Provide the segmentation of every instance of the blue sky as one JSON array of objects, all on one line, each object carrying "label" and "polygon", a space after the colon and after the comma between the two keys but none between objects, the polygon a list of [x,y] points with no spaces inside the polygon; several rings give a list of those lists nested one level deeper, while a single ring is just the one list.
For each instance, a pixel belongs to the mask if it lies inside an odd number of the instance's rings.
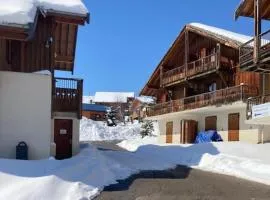
[{"label": "blue sky", "polygon": [[253,34],[253,20],[241,18],[237,21],[234,21],[234,11],[241,0],[231,0],[227,1],[209,0],[205,1],[193,0],[89,0],[84,0],[91,14],[91,19],[90,24],[80,28],[78,36],[76,54],[75,71],[74,76],[84,78],[84,95],[92,95],[97,91],[133,91],[138,94],[159,62],[186,23],[197,22],[218,27],[245,34]]}]

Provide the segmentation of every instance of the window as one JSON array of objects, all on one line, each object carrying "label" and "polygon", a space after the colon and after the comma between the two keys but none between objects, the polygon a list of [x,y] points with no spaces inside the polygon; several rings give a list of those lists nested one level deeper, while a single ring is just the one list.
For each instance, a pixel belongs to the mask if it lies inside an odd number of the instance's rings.
[{"label": "window", "polygon": [[216,91],[217,88],[216,83],[216,82],[212,83],[208,86],[208,91],[211,92]]}]

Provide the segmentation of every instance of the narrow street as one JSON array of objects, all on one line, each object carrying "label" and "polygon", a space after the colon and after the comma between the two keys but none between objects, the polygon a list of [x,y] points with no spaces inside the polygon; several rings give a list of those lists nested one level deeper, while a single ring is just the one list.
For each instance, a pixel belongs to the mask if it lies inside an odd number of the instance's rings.
[{"label": "narrow street", "polygon": [[[270,190],[269,186],[229,176],[211,173],[195,169],[191,169],[183,166],[179,166],[175,169],[162,171],[144,171],[139,174],[134,175],[125,180],[121,180],[118,184],[107,186],[101,194],[94,200],[179,200],[177,199],[186,200],[200,199],[221,200],[226,200],[230,199],[239,200],[267,200],[270,196]],[[113,143],[103,142],[94,142],[93,145],[97,145],[100,150],[122,150]]]}]

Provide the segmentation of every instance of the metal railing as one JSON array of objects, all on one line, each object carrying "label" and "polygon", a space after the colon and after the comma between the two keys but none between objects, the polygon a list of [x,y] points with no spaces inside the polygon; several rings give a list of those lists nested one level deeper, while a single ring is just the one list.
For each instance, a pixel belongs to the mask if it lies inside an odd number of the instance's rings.
[{"label": "metal railing", "polygon": [[245,85],[238,85],[240,86],[236,86],[210,92],[197,95],[188,97],[159,104],[152,106],[147,109],[147,116],[155,116],[169,113],[176,112],[193,109],[209,106],[214,105],[226,104],[231,103],[238,101],[246,101],[249,97],[253,97],[258,95],[258,91],[257,87],[253,86]]},{"label": "metal railing", "polygon": [[251,119],[252,117],[252,108],[253,106],[262,104],[270,102],[270,94],[262,96],[260,96],[252,97],[247,99],[247,108],[246,112],[247,116],[247,119]]},{"label": "metal railing", "polygon": [[52,108],[54,112],[74,112],[78,114],[78,118],[80,119],[81,118],[82,108],[82,101],[83,85],[83,81],[82,79],[62,78],[55,78],[53,79],[52,100],[52,104],[53,104]]}]

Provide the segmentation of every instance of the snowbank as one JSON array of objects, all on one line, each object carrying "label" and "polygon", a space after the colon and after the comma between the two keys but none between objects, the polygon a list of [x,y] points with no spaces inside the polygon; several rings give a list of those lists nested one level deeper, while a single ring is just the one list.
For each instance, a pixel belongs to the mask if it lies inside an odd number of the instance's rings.
[{"label": "snowbank", "polygon": [[119,124],[118,126],[114,127],[108,127],[106,123],[94,121],[86,118],[83,118],[80,123],[80,141],[93,141],[114,140],[118,140],[133,139],[139,136],[140,134],[140,130],[141,124],[136,123],[132,124],[122,125],[124,124]]},{"label": "snowbank", "polygon": [[94,198],[105,186],[116,183],[116,180],[123,179],[142,170],[161,170],[175,167],[180,164],[213,172],[221,173],[256,181],[270,185],[270,158],[265,152],[270,152],[270,144],[256,145],[235,142],[235,143],[214,143],[191,145],[159,146],[153,145],[148,145],[140,146],[136,152],[112,151],[101,151],[89,145],[83,147],[80,154],[70,159],[59,161],[52,159],[36,161],[23,161],[0,159],[0,199],[12,199],[25,200],[39,199],[62,200],[60,199],[71,200]]}]

